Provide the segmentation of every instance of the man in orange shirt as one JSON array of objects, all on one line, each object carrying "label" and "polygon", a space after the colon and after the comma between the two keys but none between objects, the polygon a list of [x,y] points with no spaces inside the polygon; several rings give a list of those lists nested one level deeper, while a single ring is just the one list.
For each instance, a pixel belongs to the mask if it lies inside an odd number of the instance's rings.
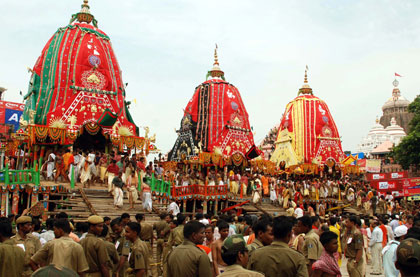
[{"label": "man in orange shirt", "polygon": [[388,239],[388,233],[387,229],[384,224],[386,224],[386,220],[384,216],[383,216],[379,218],[379,222],[380,222],[379,228],[381,229],[383,234],[382,247],[385,247],[387,245]]},{"label": "man in orange shirt", "polygon": [[56,156],[55,162],[56,174],[54,179],[55,183],[61,175],[67,183],[69,180],[64,167],[64,164],[62,152],[60,151]]},{"label": "man in orange shirt", "polygon": [[70,167],[70,165],[74,163],[74,157],[72,153],[71,153],[69,149],[66,149],[65,154],[62,156],[64,165],[64,170],[68,176],[68,171]]},{"label": "man in orange shirt", "polygon": [[263,188],[263,194],[264,196],[268,196],[269,194],[269,189],[268,178],[263,175],[261,176],[261,180]]}]

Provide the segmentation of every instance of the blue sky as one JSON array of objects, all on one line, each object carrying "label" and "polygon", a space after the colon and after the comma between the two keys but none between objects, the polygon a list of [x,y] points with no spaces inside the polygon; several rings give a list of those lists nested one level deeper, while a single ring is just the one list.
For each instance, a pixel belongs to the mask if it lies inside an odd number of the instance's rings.
[{"label": "blue sky", "polygon": [[[290,1],[269,0],[261,1],[244,0],[214,1],[173,0],[133,1],[90,0],[91,13],[99,22],[99,28],[109,35],[123,74],[124,82],[128,82],[127,99],[137,99],[137,105],[130,109],[138,126],[149,126],[152,133],[157,133],[157,146],[164,151],[170,150],[176,138],[174,128],[178,128],[184,108],[193,94],[195,87],[205,80],[206,73],[212,67],[215,42],[219,45],[219,61],[227,80],[238,88],[250,116],[250,122],[256,132],[255,141],[259,143],[271,127],[278,124],[287,103],[293,99],[302,83],[305,65],[309,66],[309,81],[315,95],[326,101],[333,115],[341,136],[344,150],[355,150],[357,145],[374,123],[376,117],[382,114],[381,107],[391,95],[394,72],[401,74],[400,87],[403,96],[412,101],[419,92],[420,36],[420,5],[415,1],[386,0],[382,1],[318,1],[312,0]],[[0,86],[8,88],[6,100],[21,102],[20,90],[26,93],[29,76],[25,67],[32,67],[45,44],[57,29],[68,24],[72,14],[80,10],[81,0],[29,0],[23,1],[1,1],[0,6],[2,13],[0,20]]]}]

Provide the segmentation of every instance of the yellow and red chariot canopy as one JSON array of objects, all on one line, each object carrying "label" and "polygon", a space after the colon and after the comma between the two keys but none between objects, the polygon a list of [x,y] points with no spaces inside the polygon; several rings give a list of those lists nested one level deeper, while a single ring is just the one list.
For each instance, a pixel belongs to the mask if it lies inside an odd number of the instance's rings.
[{"label": "yellow and red chariot canopy", "polygon": [[299,164],[311,164],[332,166],[340,163],[345,157],[342,149],[341,142],[338,130],[326,102],[311,94],[302,94],[297,97],[287,105],[283,116],[280,125],[276,143],[276,148],[272,156],[271,160],[279,164],[284,161],[286,167],[293,166]]}]

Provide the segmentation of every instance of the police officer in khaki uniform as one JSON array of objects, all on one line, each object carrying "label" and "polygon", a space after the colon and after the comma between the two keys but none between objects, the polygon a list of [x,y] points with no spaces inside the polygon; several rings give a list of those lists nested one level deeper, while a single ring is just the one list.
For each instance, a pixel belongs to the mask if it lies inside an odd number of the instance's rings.
[{"label": "police officer in khaki uniform", "polygon": [[85,238],[81,240],[80,244],[82,245],[89,267],[87,274],[88,277],[109,277],[110,269],[108,266],[110,263],[105,243],[98,237],[102,232],[104,223],[103,218],[99,216],[93,215],[88,218],[89,229],[87,234]]},{"label": "police officer in khaki uniform", "polygon": [[0,218],[0,276],[21,277],[23,272],[24,265],[25,259],[25,254],[23,250],[19,247],[14,244],[13,240],[9,239],[12,234],[12,227],[10,221],[6,218]]},{"label": "police officer in khaki uniform", "polygon": [[263,277],[264,275],[260,273],[243,268],[246,267],[248,262],[248,251],[252,249],[247,245],[242,235],[233,235],[224,240],[221,250],[221,255],[223,260],[227,265],[223,273],[218,276],[223,277],[234,277],[238,276],[257,277]]},{"label": "police officer in khaki uniform", "polygon": [[112,277],[112,274],[118,272],[120,259],[119,255],[115,246],[111,241],[110,243],[110,238],[108,235],[108,227],[105,223],[103,229],[103,230],[100,236],[100,239],[105,243],[110,262],[111,263],[107,266],[110,268],[110,274]]},{"label": "police officer in khaki uniform", "polygon": [[177,216],[176,221],[177,227],[174,228],[170,233],[168,239],[168,241],[164,249],[163,258],[163,272],[164,270],[163,276],[167,276],[167,261],[169,253],[177,246],[182,244],[184,240],[184,233],[183,235],[185,221],[186,217],[182,214],[178,213]]},{"label": "police officer in khaki uniform", "polygon": [[156,262],[158,265],[158,274],[162,276],[162,255],[164,247],[165,242],[167,242],[169,237],[170,231],[170,227],[167,221],[168,220],[170,219],[169,215],[165,214],[161,214],[160,217],[160,221],[154,223],[153,228],[156,232],[157,241],[156,242],[156,249],[157,253],[156,258]]},{"label": "police officer in khaki uniform", "polygon": [[127,239],[132,243],[131,250],[129,257],[129,267],[127,271],[129,277],[134,276],[138,277],[139,276],[144,277],[142,276],[147,276],[148,272],[149,264],[149,251],[147,246],[145,242],[141,241],[139,237],[141,230],[141,225],[136,222],[129,222],[125,228],[125,235]]},{"label": "police officer in khaki uniform", "polygon": [[364,266],[363,255],[364,250],[363,247],[363,236],[359,230],[355,226],[358,220],[356,216],[352,215],[346,221],[346,229],[347,231],[343,242],[345,255],[347,258],[347,269],[350,277],[360,277],[364,276],[363,271]]},{"label": "police officer in khaki uniform", "polygon": [[120,260],[118,265],[115,271],[118,272],[120,277],[124,277],[125,273],[129,266],[128,263],[128,257],[130,253],[131,243],[130,241],[126,239],[124,230],[121,223],[121,219],[119,218],[115,218],[117,219],[112,220],[110,225],[113,232],[111,237],[119,256],[120,256]]},{"label": "police officer in khaki uniform", "polygon": [[319,236],[312,227],[312,220],[310,216],[303,216],[298,219],[297,230],[299,234],[304,233],[305,235],[304,239],[303,252],[304,257],[305,257],[309,275],[313,274],[312,273],[312,264],[317,260],[318,260],[322,253],[323,247],[319,239]]},{"label": "police officer in khaki uniform", "polygon": [[206,277],[211,277],[213,274],[208,255],[197,246],[197,244],[202,244],[204,240],[205,236],[204,232],[205,228],[204,224],[197,221],[189,221],[184,227],[183,232],[184,238],[184,242],[168,254],[167,273],[169,277],[195,276]]},{"label": "police officer in khaki uniform", "polygon": [[[153,250],[153,237],[154,239],[153,230],[153,226],[145,222],[145,218],[144,214],[136,214],[135,219],[136,217],[137,222],[141,225],[141,231],[139,236],[142,241],[145,242],[151,255],[149,255],[149,267],[153,262],[153,254],[152,256]],[[148,271],[151,272],[151,268],[148,268]]]},{"label": "police officer in khaki uniform", "polygon": [[272,224],[269,220],[265,219],[261,219],[256,222],[252,228],[255,234],[255,240],[250,244],[250,248],[251,250],[249,254],[250,256],[253,251],[254,250],[271,244],[274,238],[272,230]]},{"label": "police officer in khaki uniform", "polygon": [[387,206],[386,201],[384,196],[382,196],[384,195],[380,196],[378,203],[379,213],[382,214],[386,214],[387,208]]},{"label": "police officer in khaki uniform", "polygon": [[184,229],[185,219],[186,219],[184,215],[180,214],[178,214],[177,217],[177,227],[172,230],[169,235],[167,244],[170,248],[171,249],[183,243],[184,239],[183,231]]},{"label": "police officer in khaki uniform", "polygon": [[53,264],[59,267],[65,267],[73,270],[81,275],[89,269],[83,249],[80,244],[75,242],[69,236],[71,229],[69,221],[63,218],[61,218],[54,221],[54,229],[55,239],[48,242],[38,251],[31,258],[30,265],[35,272],[40,266]]},{"label": "police officer in khaki uniform", "polygon": [[291,219],[285,216],[275,217],[273,221],[273,228],[274,240],[271,245],[254,250],[252,255],[249,259],[248,265],[248,269],[263,273],[265,276],[272,277],[278,276],[287,277],[309,277],[305,259],[303,255],[295,250],[289,248],[288,243],[292,235],[293,223]]},{"label": "police officer in khaki uniform", "polygon": [[30,258],[41,248],[41,244],[38,238],[37,238],[31,234],[32,226],[32,218],[28,216],[20,216],[16,221],[17,226],[18,230],[17,234],[11,238],[16,245],[22,248],[25,252],[25,262],[24,271],[22,276],[31,276],[33,271],[30,265]]}]

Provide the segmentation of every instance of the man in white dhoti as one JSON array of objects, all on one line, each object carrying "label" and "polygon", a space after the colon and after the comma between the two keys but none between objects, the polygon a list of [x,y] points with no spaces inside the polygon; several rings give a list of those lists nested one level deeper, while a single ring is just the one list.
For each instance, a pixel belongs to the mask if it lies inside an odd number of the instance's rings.
[{"label": "man in white dhoti", "polygon": [[75,164],[71,165],[69,172],[69,178],[71,181],[71,171],[73,167],[74,179],[75,183],[77,183],[79,176],[80,172],[80,168],[79,164],[81,160],[82,155],[80,154],[82,153],[76,153],[74,156],[74,163]]},{"label": "man in white dhoti", "polygon": [[141,187],[142,193],[142,199],[143,209],[149,212],[152,211],[152,204],[151,191],[150,186],[146,183],[146,179],[144,179],[143,178]]},{"label": "man in white dhoti", "polygon": [[122,208],[123,206],[123,192],[122,188],[124,187],[124,184],[121,178],[122,177],[122,173],[120,171],[117,176],[116,175],[112,181],[112,185],[114,186],[114,207],[117,208]]},{"label": "man in white dhoti", "polygon": [[171,215],[176,216],[180,211],[178,204],[173,200],[172,201],[168,207],[167,211],[168,213],[169,214],[173,214]]},{"label": "man in white dhoti", "polygon": [[118,174],[120,172],[119,168],[116,164],[116,160],[112,160],[105,173],[106,174],[108,174],[108,191],[111,195],[114,190],[113,185],[113,183],[112,185],[113,180]]},{"label": "man in white dhoti", "polygon": [[56,156],[53,152],[48,156],[47,169],[47,180],[50,180],[50,178],[54,178],[53,173],[53,172],[55,168],[55,160]]},{"label": "man in white dhoti", "polygon": [[270,185],[270,200],[274,206],[277,202],[277,196],[276,189],[276,185],[273,181]]},{"label": "man in white dhoti", "polygon": [[95,160],[96,156],[94,151],[92,149],[89,154],[88,155],[88,156],[91,160],[94,164],[95,162]]},{"label": "man in white dhoti", "polygon": [[138,199],[138,195],[137,191],[138,187],[138,177],[135,171],[133,170],[130,175],[127,179],[126,184],[128,195],[129,202],[130,206],[130,209],[134,209],[134,205],[137,199]]},{"label": "man in white dhoti", "polygon": [[261,204],[262,197],[261,196],[262,188],[262,184],[260,179],[258,175],[257,177],[255,174],[254,179],[254,185],[253,189],[252,198],[253,203],[259,203]]},{"label": "man in white dhoti", "polygon": [[96,168],[89,156],[82,167],[81,176],[81,182],[83,186],[84,187],[90,187],[90,181],[94,175],[96,171]]},{"label": "man in white dhoti", "polygon": [[80,156],[79,163],[78,161],[77,167],[78,169],[77,170],[79,175],[78,178],[80,177],[82,169],[85,163],[86,159],[85,154],[81,153]]}]

